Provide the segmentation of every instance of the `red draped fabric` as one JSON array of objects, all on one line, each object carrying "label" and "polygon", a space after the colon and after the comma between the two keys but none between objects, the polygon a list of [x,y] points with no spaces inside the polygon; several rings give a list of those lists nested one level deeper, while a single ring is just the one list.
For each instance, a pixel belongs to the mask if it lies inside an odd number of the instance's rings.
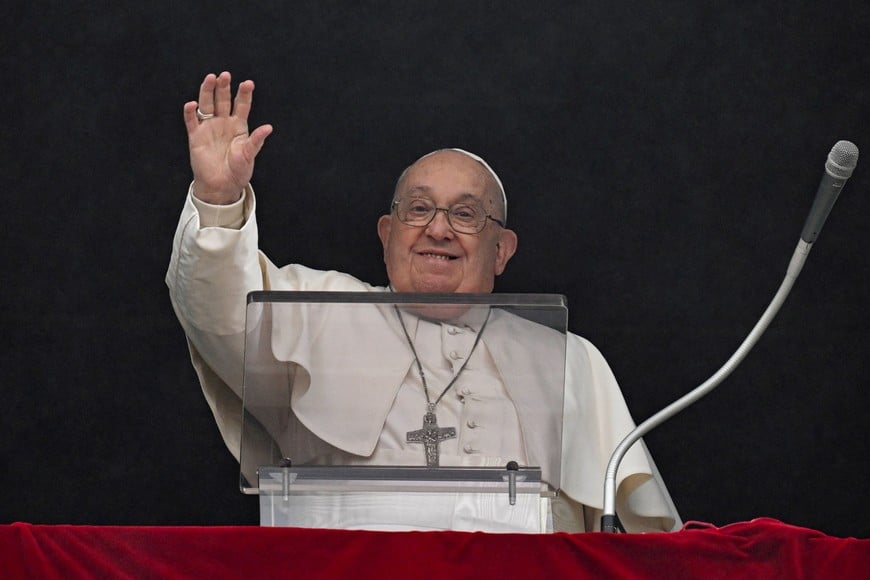
[{"label": "red draped fabric", "polygon": [[203,578],[208,579],[261,577],[340,578],[610,578],[854,578],[870,576],[870,540],[831,537],[817,531],[791,526],[768,518],[716,528],[688,529],[668,534],[561,534],[539,535],[448,532],[383,532],[247,527],[127,527],[12,524],[0,527],[0,578]]}]

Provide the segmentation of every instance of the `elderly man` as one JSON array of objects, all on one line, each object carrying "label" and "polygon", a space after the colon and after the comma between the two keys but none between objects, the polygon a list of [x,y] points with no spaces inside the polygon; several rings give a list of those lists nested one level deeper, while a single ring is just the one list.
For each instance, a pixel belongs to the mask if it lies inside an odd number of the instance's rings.
[{"label": "elderly man", "polygon": [[[247,124],[254,86],[252,80],[241,83],[233,102],[230,74],[206,75],[197,100],[183,106],[194,177],[174,240],[172,258],[166,278],[174,308],[188,338],[192,360],[227,447],[239,458],[242,371],[246,294],[254,290],[489,293],[517,248],[517,235],[506,227],[507,205],[501,180],[482,158],[457,148],[426,154],[405,170],[398,180],[390,213],[377,221],[390,288],[374,287],[343,273],[316,271],[294,263],[278,269],[258,250],[254,195],[250,185],[255,159],[272,129],[268,124],[249,131]],[[568,333],[561,498],[553,505],[554,528],[577,531],[594,529],[598,521],[605,468],[610,452],[633,425],[615,380],[603,357],[588,341]],[[428,391],[441,392],[426,384],[423,367],[404,319],[398,317],[416,364],[408,364],[390,394],[358,393],[359,399],[373,408],[361,418],[384,417],[378,425],[347,426],[346,433],[369,433],[353,437],[331,434],[333,447],[352,456],[374,459],[382,451],[402,452],[413,447],[424,465],[420,446],[401,438],[411,421],[419,426],[422,392],[434,410]],[[623,522],[630,530],[669,529],[672,522],[666,503],[651,479],[652,470],[641,449],[634,449],[622,464],[619,501]],[[506,363],[491,357],[479,364],[480,380],[493,395],[502,430],[474,452],[501,457],[506,441],[522,441],[522,414],[511,405],[511,386],[503,381],[500,366]],[[324,387],[319,397],[306,392],[293,410],[309,426],[317,424],[317,415],[329,416],[331,406],[346,405]],[[445,405],[444,411],[462,431],[464,410]],[[448,390],[465,367],[458,366],[444,378]],[[288,349],[288,362],[303,365]]]}]

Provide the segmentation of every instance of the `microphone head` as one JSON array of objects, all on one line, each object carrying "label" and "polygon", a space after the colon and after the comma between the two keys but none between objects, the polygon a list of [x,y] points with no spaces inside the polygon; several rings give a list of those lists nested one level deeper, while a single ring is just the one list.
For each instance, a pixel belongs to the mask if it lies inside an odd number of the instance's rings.
[{"label": "microphone head", "polygon": [[859,153],[857,146],[853,143],[849,141],[841,140],[836,143],[829,154],[825,166],[826,171],[835,178],[848,179],[851,175],[856,166]]}]

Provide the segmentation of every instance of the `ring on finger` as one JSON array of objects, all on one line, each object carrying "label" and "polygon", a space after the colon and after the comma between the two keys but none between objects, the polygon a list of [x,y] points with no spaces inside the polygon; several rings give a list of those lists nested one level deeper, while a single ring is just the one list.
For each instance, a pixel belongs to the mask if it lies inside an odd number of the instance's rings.
[{"label": "ring on finger", "polygon": [[196,116],[199,122],[201,122],[212,118],[216,115],[212,114],[207,114],[202,112],[198,106],[196,109]]}]

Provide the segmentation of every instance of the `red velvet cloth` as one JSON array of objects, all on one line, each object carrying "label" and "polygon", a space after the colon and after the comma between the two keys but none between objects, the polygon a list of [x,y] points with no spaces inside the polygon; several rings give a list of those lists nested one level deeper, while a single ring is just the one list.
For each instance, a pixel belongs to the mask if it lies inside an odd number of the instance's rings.
[{"label": "red velvet cloth", "polygon": [[583,578],[855,578],[870,575],[870,540],[833,538],[817,531],[791,526],[768,518],[716,528],[690,529],[668,534],[562,534],[540,535],[445,532],[379,532],[247,527],[123,527],[14,524],[0,527],[0,578],[207,578],[290,577],[313,578]]}]

